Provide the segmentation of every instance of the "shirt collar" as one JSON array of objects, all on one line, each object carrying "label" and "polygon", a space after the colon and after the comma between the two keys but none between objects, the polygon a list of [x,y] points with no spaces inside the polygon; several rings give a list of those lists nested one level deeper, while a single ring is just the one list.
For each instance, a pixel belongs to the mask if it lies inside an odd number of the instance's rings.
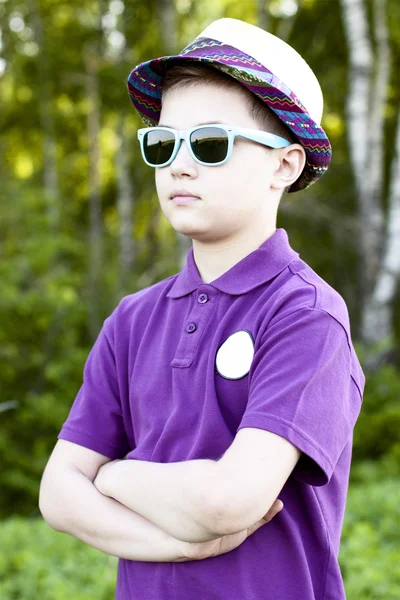
[{"label": "shirt collar", "polygon": [[[233,295],[241,295],[272,279],[288,266],[300,254],[291,248],[286,230],[279,227],[260,247],[246,256],[219,277],[208,284],[222,292]],[[177,298],[186,295],[198,289],[200,285],[206,285],[201,278],[195,262],[192,245],[188,252],[186,265],[177,275],[171,288],[166,297]]]}]

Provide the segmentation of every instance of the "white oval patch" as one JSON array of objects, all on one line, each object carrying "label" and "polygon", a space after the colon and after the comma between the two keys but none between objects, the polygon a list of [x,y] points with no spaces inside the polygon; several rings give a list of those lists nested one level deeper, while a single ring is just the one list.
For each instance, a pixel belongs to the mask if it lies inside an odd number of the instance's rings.
[{"label": "white oval patch", "polygon": [[254,343],[251,335],[247,330],[242,330],[236,332],[227,338],[225,342],[219,348],[216,355],[216,367],[219,374],[225,378],[232,379],[239,379],[243,377],[249,372],[254,354]]}]

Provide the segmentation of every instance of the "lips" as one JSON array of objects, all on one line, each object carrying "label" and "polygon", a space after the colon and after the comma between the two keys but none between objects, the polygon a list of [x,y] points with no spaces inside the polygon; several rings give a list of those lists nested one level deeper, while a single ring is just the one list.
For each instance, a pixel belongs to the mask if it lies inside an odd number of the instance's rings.
[{"label": "lips", "polygon": [[171,199],[174,204],[179,205],[185,205],[197,202],[199,198],[191,196],[184,196],[176,195]]},{"label": "lips", "polygon": [[187,190],[183,189],[179,190],[176,190],[171,193],[170,198],[171,199],[173,199],[177,197],[192,197],[198,199],[199,199],[199,197]]}]

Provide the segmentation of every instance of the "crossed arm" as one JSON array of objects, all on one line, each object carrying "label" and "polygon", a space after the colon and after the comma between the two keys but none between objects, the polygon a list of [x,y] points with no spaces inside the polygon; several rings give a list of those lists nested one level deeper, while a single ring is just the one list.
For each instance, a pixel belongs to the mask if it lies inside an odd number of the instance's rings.
[{"label": "crossed arm", "polygon": [[199,560],[231,551],[263,524],[271,520],[280,509],[278,503],[274,502],[298,458],[299,451],[283,438],[262,430],[245,428],[238,432],[234,441],[223,457],[217,461],[207,460],[195,460],[177,463],[154,463],[134,460],[110,461],[106,456],[62,439],[58,441],[46,466],[40,486],[39,509],[50,526],[57,531],[69,534],[106,553],[130,560],[166,562],[180,562],[188,560]]},{"label": "crossed arm", "polygon": [[218,463],[211,460],[196,460],[172,463],[157,463],[130,459],[110,461],[100,468],[93,484],[103,495],[111,497],[132,510],[138,513],[177,539],[189,542],[201,542],[215,539],[218,532],[213,530],[210,513],[214,491],[215,472],[218,468]]},{"label": "crossed arm", "polygon": [[217,461],[201,459],[174,463],[157,463],[131,459],[110,461],[100,468],[93,483],[102,494],[114,499],[138,513],[177,539],[189,542],[202,542],[240,531],[250,526],[265,515],[271,507],[301,455],[301,451],[285,439],[268,431],[254,428],[242,428],[237,434],[232,444],[224,455]]}]

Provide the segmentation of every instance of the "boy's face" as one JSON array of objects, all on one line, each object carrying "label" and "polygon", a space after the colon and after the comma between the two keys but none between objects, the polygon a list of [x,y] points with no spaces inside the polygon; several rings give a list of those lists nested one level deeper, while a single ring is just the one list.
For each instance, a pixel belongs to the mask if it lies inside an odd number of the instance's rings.
[{"label": "boy's face", "polygon": [[[244,242],[275,228],[277,208],[281,191],[270,187],[273,175],[279,166],[278,151],[238,137],[234,141],[232,156],[225,164],[216,167],[200,165],[190,155],[186,147],[186,142],[182,141],[178,154],[170,165],[155,169],[155,179],[158,196],[163,213],[174,229],[182,234],[205,243],[210,243],[224,240]],[[241,127],[260,129],[259,125],[249,115],[241,92],[221,88],[213,84],[200,83],[194,87],[171,90],[163,98],[160,123],[183,130],[208,122],[219,122]],[[200,199],[186,205],[177,205],[170,198],[172,191],[183,188]]]}]

